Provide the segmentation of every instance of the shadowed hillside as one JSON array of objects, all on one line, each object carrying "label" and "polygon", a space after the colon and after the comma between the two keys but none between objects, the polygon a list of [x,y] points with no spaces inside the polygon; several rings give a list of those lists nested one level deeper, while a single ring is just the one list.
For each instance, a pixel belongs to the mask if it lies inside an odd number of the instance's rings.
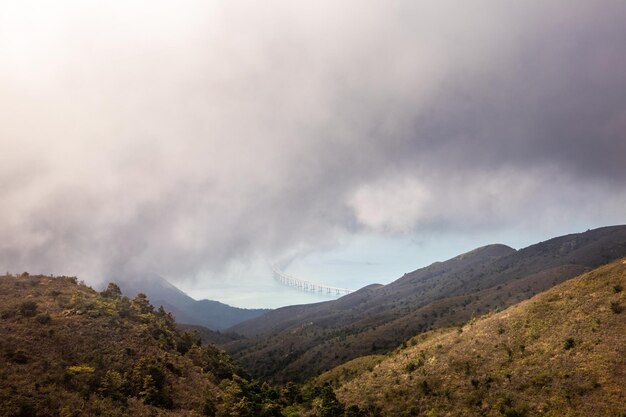
[{"label": "shadowed hillside", "polygon": [[556,238],[517,251],[504,245],[490,245],[459,256],[415,271],[386,286],[372,285],[334,301],[307,305],[281,308],[228,329],[249,338],[226,343],[224,347],[235,359],[256,376],[268,377],[280,382],[296,379],[301,381],[356,357],[387,352],[415,334],[435,328],[464,323],[476,315],[495,309],[507,307],[579,274],[626,255],[626,226],[614,226]]},{"label": "shadowed hillside", "polygon": [[316,383],[333,383],[338,398],[348,404],[368,405],[382,411],[384,416],[457,416],[622,416],[626,415],[626,297],[626,260],[620,260],[571,280],[499,313],[486,315],[461,327],[432,331],[412,338],[387,357],[359,358],[320,376]]},{"label": "shadowed hillside", "polygon": [[223,344],[237,340],[238,340],[244,337],[233,333],[222,333],[219,331],[215,331],[199,325],[187,324],[181,323],[183,324],[177,324],[177,328],[185,332],[197,332],[201,338],[202,343]]}]

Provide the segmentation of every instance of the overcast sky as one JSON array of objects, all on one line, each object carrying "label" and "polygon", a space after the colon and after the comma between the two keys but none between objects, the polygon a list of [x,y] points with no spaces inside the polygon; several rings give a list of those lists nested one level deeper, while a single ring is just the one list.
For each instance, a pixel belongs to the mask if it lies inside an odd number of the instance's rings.
[{"label": "overcast sky", "polygon": [[142,271],[156,272],[195,295],[247,306],[273,306],[303,301],[277,289],[266,266],[268,262],[315,280],[355,287],[374,281],[387,282],[408,271],[486,243],[499,242],[519,247],[557,235],[626,221],[626,4],[623,0],[427,1],[411,0],[267,1],[65,1],[1,0],[0,13],[0,269],[76,275],[91,284]]}]

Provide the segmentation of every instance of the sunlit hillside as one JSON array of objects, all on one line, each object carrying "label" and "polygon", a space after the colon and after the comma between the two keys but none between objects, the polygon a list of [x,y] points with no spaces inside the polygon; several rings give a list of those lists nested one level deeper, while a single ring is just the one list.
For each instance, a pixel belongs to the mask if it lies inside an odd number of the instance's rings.
[{"label": "sunlit hillside", "polygon": [[229,415],[233,407],[248,396],[254,396],[240,412],[249,415],[265,415],[263,400],[265,395],[261,387],[242,378],[243,374],[224,353],[210,345],[200,346],[199,333],[178,331],[172,317],[161,308],[155,309],[142,294],[132,299],[122,297],[117,286],[111,285],[101,294],[69,277],[22,276],[0,276],[0,416],[24,417],[119,416],[156,416]]},{"label": "sunlit hillside", "polygon": [[626,260],[620,260],[573,279],[503,311],[476,318],[465,325],[418,335],[381,361],[374,358],[367,363],[359,359],[323,375],[318,382],[334,382],[338,398],[348,403],[377,405],[388,416],[420,415],[429,416],[626,416]]}]

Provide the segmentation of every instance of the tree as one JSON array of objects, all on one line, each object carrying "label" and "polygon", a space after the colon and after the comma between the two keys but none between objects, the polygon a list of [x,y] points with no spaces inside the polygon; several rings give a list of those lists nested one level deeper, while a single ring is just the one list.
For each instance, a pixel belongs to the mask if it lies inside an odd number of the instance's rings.
[{"label": "tree", "polygon": [[133,299],[131,303],[132,307],[140,313],[138,314],[146,314],[153,313],[154,309],[150,303],[145,293],[139,292]]},{"label": "tree", "polygon": [[98,391],[101,395],[109,397],[116,400],[120,400],[123,399],[122,390],[124,384],[124,380],[119,372],[112,370],[108,370],[102,378],[100,382],[100,387]]},{"label": "tree", "polygon": [[110,282],[105,290],[101,292],[101,295],[106,298],[119,298],[122,296],[122,292],[120,288],[116,283]]},{"label": "tree", "polygon": [[325,384],[321,391],[320,396],[322,401],[321,408],[321,417],[342,417],[345,411],[345,407],[337,398],[332,388],[329,384]]}]

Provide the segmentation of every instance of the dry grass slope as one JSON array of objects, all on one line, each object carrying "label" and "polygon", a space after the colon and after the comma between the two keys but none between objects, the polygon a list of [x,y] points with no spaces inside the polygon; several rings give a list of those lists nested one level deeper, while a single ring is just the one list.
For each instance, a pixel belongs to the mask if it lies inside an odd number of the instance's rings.
[{"label": "dry grass slope", "polygon": [[[416,336],[369,371],[363,369],[362,363],[352,362],[321,376],[319,380],[335,382],[337,397],[348,404],[377,404],[387,416],[421,415],[430,416],[536,416],[568,417],[583,416],[626,416],[626,310],[626,260],[620,260],[582,275],[501,312],[475,319],[464,326],[431,332]],[[343,382],[340,374],[359,374]]]}]

